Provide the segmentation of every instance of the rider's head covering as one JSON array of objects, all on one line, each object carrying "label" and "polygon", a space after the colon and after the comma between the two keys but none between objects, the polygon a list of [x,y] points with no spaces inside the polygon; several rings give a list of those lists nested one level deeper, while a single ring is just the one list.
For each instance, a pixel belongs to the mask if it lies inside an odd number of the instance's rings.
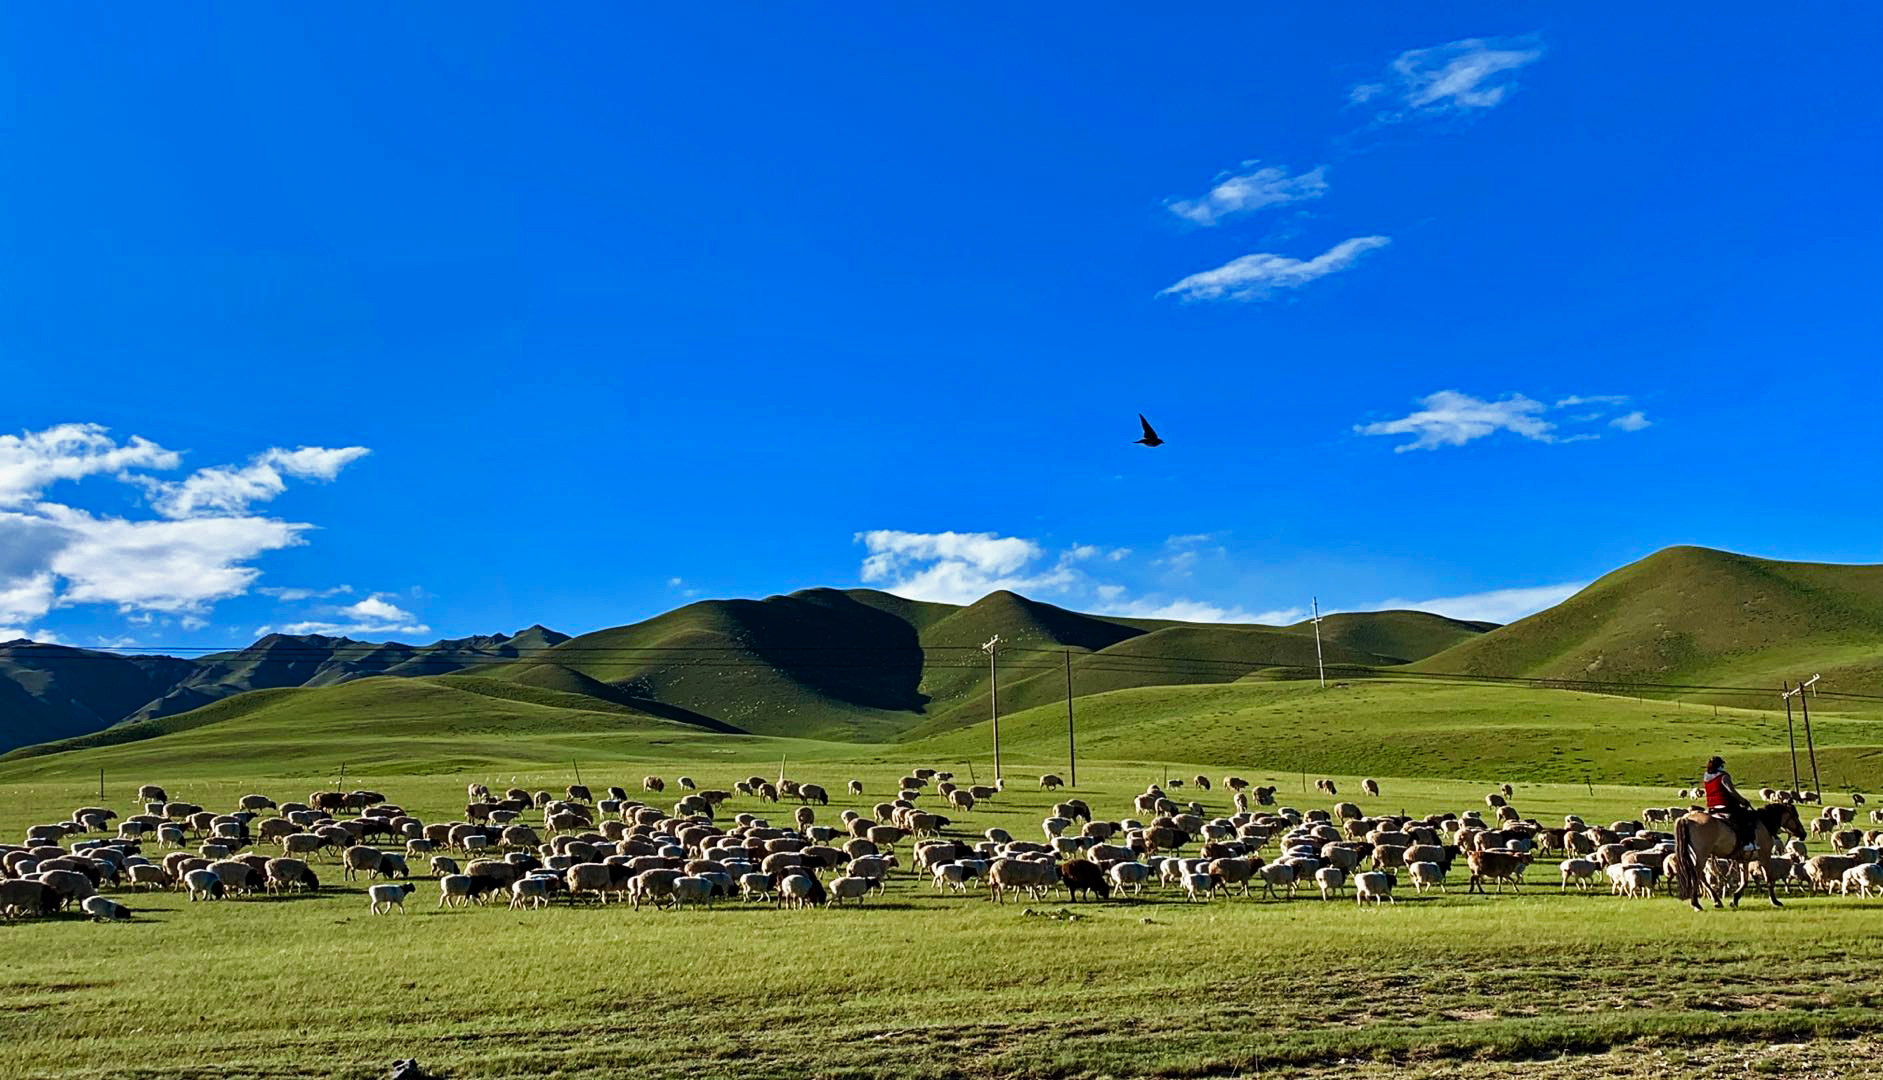
[{"label": "rider's head covering", "polygon": [[1714,755],[1707,760],[1707,768],[1710,770],[1716,770],[1723,769],[1725,765],[1724,759],[1720,756]]}]

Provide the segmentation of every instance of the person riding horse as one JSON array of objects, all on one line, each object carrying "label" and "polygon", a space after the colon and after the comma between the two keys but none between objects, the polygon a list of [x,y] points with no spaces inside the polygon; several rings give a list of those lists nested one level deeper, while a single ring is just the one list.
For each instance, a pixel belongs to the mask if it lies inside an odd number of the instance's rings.
[{"label": "person riding horse", "polygon": [[1752,806],[1736,789],[1722,757],[1715,755],[1708,760],[1703,782],[1708,813],[1724,816],[1732,826],[1741,848],[1755,845],[1757,823]]}]

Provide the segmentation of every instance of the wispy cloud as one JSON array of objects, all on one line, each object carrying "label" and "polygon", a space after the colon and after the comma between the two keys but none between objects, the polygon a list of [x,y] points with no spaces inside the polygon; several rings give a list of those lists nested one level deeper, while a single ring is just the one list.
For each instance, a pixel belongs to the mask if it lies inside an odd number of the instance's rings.
[{"label": "wispy cloud", "polygon": [[1625,432],[1637,432],[1652,426],[1652,422],[1645,415],[1643,411],[1637,410],[1609,420],[1609,426]]},{"label": "wispy cloud", "polygon": [[1100,608],[1098,613],[1137,618],[1206,623],[1256,623],[1266,621],[1276,613],[1253,614],[1235,606],[1225,606],[1209,602],[1178,597],[1174,598],[1146,598],[1111,604]]},{"label": "wispy cloud", "polygon": [[323,599],[352,593],[353,589],[351,585],[342,584],[325,589],[318,589],[299,587],[259,587],[254,590],[257,594],[270,597],[288,603],[301,602],[311,599]]},{"label": "wispy cloud", "polygon": [[[1518,392],[1491,401],[1454,390],[1442,390],[1418,400],[1421,408],[1401,418],[1355,425],[1354,430],[1364,436],[1411,435],[1413,440],[1395,446],[1395,453],[1460,445],[1504,431],[1536,442],[1563,444],[1591,441],[1600,437],[1597,433],[1573,428],[1602,420],[1605,414],[1599,411],[1549,419],[1546,415],[1553,409],[1622,404],[1630,399],[1619,395],[1562,397],[1553,408]],[[1608,427],[1633,433],[1651,425],[1645,415],[1638,411],[1609,420]]]},{"label": "wispy cloud", "polygon": [[328,448],[303,446],[291,451],[274,447],[261,453],[244,466],[218,466],[201,469],[181,481],[164,481],[146,477],[137,480],[150,494],[153,508],[164,517],[187,518],[214,515],[237,515],[246,513],[252,503],[272,500],[286,490],[286,477],[327,482],[335,479],[342,468],[370,452],[364,447]]},{"label": "wispy cloud", "polygon": [[1318,256],[1306,261],[1267,252],[1242,256],[1220,267],[1190,275],[1160,291],[1159,296],[1170,295],[1185,301],[1232,300],[1253,301],[1267,299],[1280,290],[1297,288],[1334,273],[1350,268],[1366,253],[1386,246],[1391,241],[1382,235],[1346,239]]},{"label": "wispy cloud", "polygon": [[1442,446],[1459,446],[1500,431],[1508,431],[1535,441],[1551,441],[1555,425],[1542,418],[1545,405],[1519,393],[1489,401],[1451,390],[1442,390],[1420,400],[1422,408],[1404,417],[1355,426],[1359,434],[1369,436],[1412,435],[1414,440],[1395,447],[1396,452],[1437,449]]},{"label": "wispy cloud", "polygon": [[1250,168],[1259,162],[1245,160],[1241,168],[1249,171],[1219,174],[1208,192],[1195,198],[1166,201],[1166,206],[1174,214],[1197,225],[1208,227],[1264,208],[1320,198],[1327,191],[1324,166],[1291,176],[1285,169],[1273,167]]},{"label": "wispy cloud", "polygon": [[1376,611],[1401,609],[1423,611],[1465,621],[1480,621],[1505,624],[1556,605],[1586,587],[1590,582],[1568,582],[1551,585],[1497,589],[1476,593],[1419,600],[1389,599],[1370,606],[1346,610]]},{"label": "wispy cloud", "polygon": [[1491,108],[1501,103],[1516,86],[1515,73],[1542,58],[1544,51],[1534,38],[1506,39],[1468,38],[1437,46],[1406,51],[1392,61],[1382,80],[1355,85],[1349,95],[1351,102],[1382,105],[1378,120],[1392,122],[1424,115],[1467,113]]}]

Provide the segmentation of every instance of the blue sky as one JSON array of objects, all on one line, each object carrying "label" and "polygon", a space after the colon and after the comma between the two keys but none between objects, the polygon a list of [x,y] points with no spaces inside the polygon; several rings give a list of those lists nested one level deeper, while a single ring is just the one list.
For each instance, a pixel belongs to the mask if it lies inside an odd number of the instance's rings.
[{"label": "blue sky", "polygon": [[[0,246],[0,628],[80,644],[222,646],[283,626],[422,640],[545,623],[571,632],[631,621],[691,599],[863,584],[955,601],[1004,585],[1071,607],[1224,619],[1415,603],[1470,617],[1511,618],[1658,547],[1693,542],[1788,558],[1878,562],[1879,119],[1877,20],[1827,7],[1777,20],[1752,7],[1557,12],[1486,5],[1158,17],[1099,7],[657,11],[412,4],[389,9],[19,10],[0,29]],[[1142,411],[1169,443],[1133,446]]]}]

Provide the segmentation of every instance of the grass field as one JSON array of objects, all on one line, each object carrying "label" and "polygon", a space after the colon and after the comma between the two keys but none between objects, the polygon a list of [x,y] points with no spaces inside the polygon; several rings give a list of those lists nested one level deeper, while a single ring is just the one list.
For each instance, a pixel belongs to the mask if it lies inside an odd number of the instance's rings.
[{"label": "grass field", "polygon": [[[422,877],[409,915],[369,917],[363,890],[326,864],[318,897],[193,903],[170,893],[122,896],[140,915],[129,925],[95,925],[73,917],[0,925],[0,1017],[10,1074],[31,1077],[369,1077],[408,1054],[453,1076],[1063,1077],[1318,1074],[1804,1075],[1878,1043],[1883,902],[1812,896],[1696,916],[1671,897],[1634,901],[1533,887],[1521,895],[1404,897],[1395,907],[1235,898],[1193,905],[1155,891],[1139,902],[990,904],[983,893],[946,897],[906,872],[862,909],[795,912],[733,903],[682,913],[559,904],[545,911],[437,910],[435,886]],[[1415,813],[1480,806],[1489,784],[1509,778],[1526,816],[1620,818],[1673,800],[1656,778],[1723,740],[1733,758],[1772,752],[1772,718],[1558,692],[1379,683],[1320,693],[1303,685],[1251,682],[1223,686],[1126,690],[1081,702],[1080,795],[1114,819],[1148,780],[1230,772],[1282,787],[1282,802],[1308,810],[1333,802],[1301,781],[1329,775],[1350,798],[1362,773],[1379,776],[1384,794],[1363,807]],[[329,712],[268,704],[162,738],[0,764],[0,837],[98,800],[98,769],[106,769],[106,803],[124,811],[138,782],[165,783],[173,795],[222,809],[248,790],[301,799],[348,767],[346,785],[377,788],[429,821],[459,815],[467,780],[558,788],[576,777],[595,787],[687,772],[708,787],[779,768],[839,792],[852,776],[866,783],[866,797],[838,796],[818,820],[883,799],[903,770],[924,763],[987,777],[986,727],[935,732],[904,744],[829,743],[718,734],[645,716],[565,709],[549,697],[506,697],[406,680],[410,699],[379,698],[367,723],[328,690]],[[960,817],[959,836],[997,824],[1031,838],[1054,798],[1031,782],[1041,771],[1063,772],[1064,713],[1043,708],[1002,719],[1008,792]],[[1821,734],[1861,761],[1874,720],[1826,716]],[[727,809],[787,817],[789,809],[736,800]],[[1226,813],[1226,794],[1185,790]]]}]

